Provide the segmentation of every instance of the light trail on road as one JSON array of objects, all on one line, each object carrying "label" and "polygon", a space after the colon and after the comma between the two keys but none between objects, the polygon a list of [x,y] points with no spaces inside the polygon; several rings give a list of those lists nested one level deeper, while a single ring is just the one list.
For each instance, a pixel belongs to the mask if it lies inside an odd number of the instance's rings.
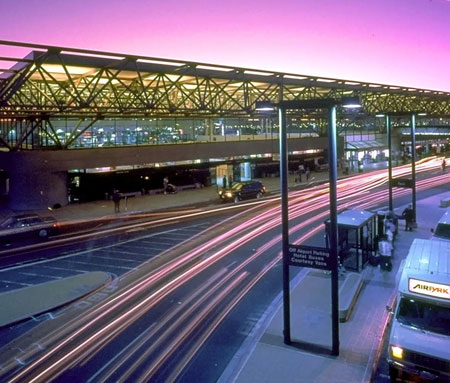
[{"label": "light trail on road", "polygon": [[[1,376],[10,371],[7,382],[50,382],[69,369],[85,365],[125,331],[186,283],[208,272],[214,266],[264,234],[277,228],[281,222],[278,197],[249,204],[250,209],[215,226],[214,231],[223,227],[223,232],[179,255],[128,284],[104,302],[89,310],[80,317],[67,321],[64,326],[39,340],[42,350],[35,346],[22,352],[20,358],[28,364],[22,366],[13,358],[2,364]],[[213,275],[214,287],[204,288],[186,295],[182,307],[186,307],[186,302],[192,302],[192,306],[183,312],[181,308],[159,316],[157,325],[134,346],[123,352],[114,362],[91,377],[90,381],[115,382],[137,377],[139,382],[148,382],[183,345],[197,333],[169,374],[166,381],[174,381],[225,317],[262,278],[282,259],[274,247],[279,246],[281,235],[277,233],[232,269]],[[328,216],[328,185],[324,184],[290,193],[289,216],[291,220],[304,219],[290,228],[291,243],[300,243],[323,230],[323,222]],[[338,182],[338,201],[340,210],[353,207],[368,208],[386,201],[387,191],[374,191],[387,182],[386,169],[343,179]],[[431,178],[417,181],[417,189],[422,190],[444,184],[450,179],[446,173]],[[416,169],[417,173],[440,169],[440,159],[417,162]],[[406,176],[410,170],[408,165],[394,169],[394,177]],[[148,351],[138,357],[140,350],[152,338],[152,344]],[[252,275],[245,269],[258,262],[262,263]],[[395,197],[407,194],[410,190],[394,189]],[[202,212],[195,211],[187,213],[201,216]],[[235,205],[221,209],[237,209]],[[262,257],[267,257],[266,261],[260,262]],[[173,217],[160,219],[170,221]],[[210,287],[211,281],[204,285]],[[180,316],[174,321],[174,315]]]}]

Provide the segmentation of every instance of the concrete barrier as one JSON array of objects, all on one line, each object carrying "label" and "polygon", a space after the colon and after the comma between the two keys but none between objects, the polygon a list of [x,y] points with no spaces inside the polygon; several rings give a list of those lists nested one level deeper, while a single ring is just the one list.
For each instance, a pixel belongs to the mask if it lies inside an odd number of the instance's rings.
[{"label": "concrete barrier", "polygon": [[362,279],[361,274],[357,273],[348,273],[346,276],[344,281],[341,285],[339,291],[339,318],[340,322],[346,322],[349,318],[354,305],[356,301],[362,286]]}]

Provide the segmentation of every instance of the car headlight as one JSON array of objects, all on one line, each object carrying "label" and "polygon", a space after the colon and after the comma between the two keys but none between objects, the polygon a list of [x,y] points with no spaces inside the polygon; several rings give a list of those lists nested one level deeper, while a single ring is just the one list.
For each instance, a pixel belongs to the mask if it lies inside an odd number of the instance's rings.
[{"label": "car headlight", "polygon": [[403,348],[402,348],[398,346],[391,346],[391,352],[393,357],[397,359],[403,359],[403,355],[404,351]]},{"label": "car headlight", "polygon": [[226,195],[228,197],[232,197],[232,193],[231,192],[227,192]]},{"label": "car headlight", "polygon": [[223,191],[221,190],[219,190],[218,194],[221,195],[222,195]]}]

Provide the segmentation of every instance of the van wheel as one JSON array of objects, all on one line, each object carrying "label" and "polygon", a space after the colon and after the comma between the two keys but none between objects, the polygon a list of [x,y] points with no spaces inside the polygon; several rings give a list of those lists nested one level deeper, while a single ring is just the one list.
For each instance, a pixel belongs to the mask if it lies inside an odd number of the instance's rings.
[{"label": "van wheel", "polygon": [[239,196],[235,196],[234,198],[234,202],[237,203],[241,200],[240,199]]},{"label": "van wheel", "polygon": [[44,229],[43,229],[39,231],[39,237],[43,239],[46,239],[48,236],[48,231]]},{"label": "van wheel", "polygon": [[398,374],[398,370],[395,368],[391,366],[389,366],[389,370],[390,382],[392,383],[396,383],[397,381]]},{"label": "van wheel", "polygon": [[261,192],[258,192],[256,196],[257,199],[263,198],[261,197],[263,196]]}]

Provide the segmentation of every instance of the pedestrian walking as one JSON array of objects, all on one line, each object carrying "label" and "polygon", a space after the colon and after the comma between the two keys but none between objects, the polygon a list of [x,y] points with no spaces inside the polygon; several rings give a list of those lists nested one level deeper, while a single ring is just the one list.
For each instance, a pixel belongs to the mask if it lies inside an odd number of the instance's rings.
[{"label": "pedestrian walking", "polygon": [[299,165],[298,170],[298,182],[301,183],[302,181],[302,174],[304,170],[304,166],[303,165]]},{"label": "pedestrian walking", "polygon": [[169,180],[167,176],[165,178],[164,176],[163,183],[164,194],[167,194],[169,182]]},{"label": "pedestrian walking", "polygon": [[445,171],[446,167],[446,162],[445,157],[442,162],[442,166],[441,164],[442,168],[442,170]]},{"label": "pedestrian walking", "polygon": [[115,213],[119,213],[120,211],[120,202],[121,196],[118,190],[115,190],[114,189],[112,198],[114,203],[114,209]]},{"label": "pedestrian walking", "polygon": [[229,175],[228,178],[228,184],[231,189],[231,187],[233,182],[233,178],[232,175]]},{"label": "pedestrian walking", "polygon": [[222,181],[222,186],[225,190],[227,187],[227,179],[226,175],[224,175]]},{"label": "pedestrian walking", "polygon": [[310,171],[309,167],[306,167],[305,175],[306,177],[306,181],[309,181],[310,177]]},{"label": "pedestrian walking", "polygon": [[402,214],[402,218],[405,219],[405,231],[412,231],[413,227],[414,219],[414,212],[412,208],[412,206],[410,203],[404,210]]}]

